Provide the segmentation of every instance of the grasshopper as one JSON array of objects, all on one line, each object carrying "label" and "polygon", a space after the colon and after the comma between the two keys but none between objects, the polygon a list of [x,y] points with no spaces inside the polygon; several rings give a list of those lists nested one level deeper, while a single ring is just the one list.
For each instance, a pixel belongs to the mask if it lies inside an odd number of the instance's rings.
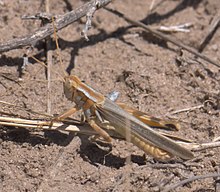
[{"label": "grasshopper", "polygon": [[177,124],[167,121],[163,121],[159,119],[147,116],[147,114],[126,106],[125,104],[121,103],[116,103],[111,100],[84,83],[76,76],[72,75],[64,77],[63,87],[64,85],[64,93],[67,99],[72,101],[77,105],[64,113],[54,118],[52,121],[61,121],[73,114],[77,111],[81,109],[83,110],[86,120],[91,127],[103,138],[108,142],[112,142],[112,139],[108,133],[102,128],[104,123],[104,122],[108,122],[109,127],[113,127],[115,132],[116,132],[124,138],[127,138],[127,133],[129,133],[129,140],[135,145],[141,149],[146,153],[151,155],[157,159],[162,160],[168,160],[174,156],[176,156],[186,160],[193,158],[192,152],[180,145],[170,138],[155,131],[149,126],[154,126],[166,128],[170,125],[174,127],[178,128]]}]

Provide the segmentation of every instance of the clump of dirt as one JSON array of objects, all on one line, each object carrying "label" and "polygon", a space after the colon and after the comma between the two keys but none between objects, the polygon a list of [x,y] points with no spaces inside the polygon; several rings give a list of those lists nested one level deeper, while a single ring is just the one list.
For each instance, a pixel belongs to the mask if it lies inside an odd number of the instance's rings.
[{"label": "clump of dirt", "polygon": [[[76,75],[97,90],[106,95],[114,90],[121,92],[118,100],[161,118],[174,118],[180,122],[181,130],[175,134],[184,138],[199,142],[209,142],[220,135],[219,127],[220,121],[219,114],[220,78],[220,71],[217,67],[197,58],[185,51],[180,56],[178,48],[173,45],[146,33],[141,28],[133,27],[124,20],[100,8],[94,15],[92,28],[89,32],[89,42],[87,42],[79,35],[84,26],[84,19],[69,26],[58,32],[60,48],[63,62],[68,72]],[[130,143],[115,139],[111,145],[100,146],[90,141],[88,137],[83,135],[75,135],[53,131],[43,131],[39,129],[28,129],[13,127],[0,126],[0,191],[159,191],[168,186],[195,175],[203,175],[219,171],[220,155],[218,148],[195,152],[195,159],[186,162],[176,159],[166,162],[160,162],[146,155],[139,149]],[[204,37],[211,22],[220,8],[220,4],[213,0],[181,1],[163,1],[155,7],[152,13],[148,13],[151,1],[126,1],[113,1],[108,6],[119,10],[130,17],[148,24],[154,27],[163,25],[168,26],[189,23],[193,24],[189,33],[174,33],[170,34],[183,42],[196,48]],[[21,107],[25,107],[39,112],[46,113],[47,107],[47,81],[46,72],[43,66],[32,60],[23,72],[19,73],[23,61],[22,56],[28,51],[24,48],[1,53],[0,64],[0,90],[1,100]],[[0,24],[1,42],[28,34],[40,27],[40,21],[21,20],[21,16],[45,11],[41,1],[6,1],[2,0],[0,6],[1,17]],[[75,105],[64,97],[62,83],[57,73],[61,73],[59,60],[55,51],[55,42],[51,42],[54,50],[52,73],[52,114],[59,114]],[[202,180],[196,180],[176,189],[176,191],[215,191],[215,179],[210,178]],[[50,2],[52,14],[62,14],[76,8],[85,1],[59,1]],[[219,48],[220,34],[218,30],[202,53],[219,63]],[[28,118],[44,118],[38,115],[20,109],[1,104],[1,112]],[[35,45],[33,52],[38,59],[45,61],[46,55],[44,40]],[[181,109],[183,112],[173,113]]]}]

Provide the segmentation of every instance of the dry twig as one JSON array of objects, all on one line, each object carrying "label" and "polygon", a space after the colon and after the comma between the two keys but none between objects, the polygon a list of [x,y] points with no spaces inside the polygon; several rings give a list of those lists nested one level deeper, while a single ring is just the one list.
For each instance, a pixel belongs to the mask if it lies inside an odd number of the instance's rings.
[{"label": "dry twig", "polygon": [[152,0],[151,4],[149,8],[149,13],[153,13],[151,12],[155,11],[156,8],[160,6],[162,6],[160,5],[166,1],[164,0],[160,0],[160,1],[156,3],[156,0]]},{"label": "dry twig", "polygon": [[[51,126],[50,121],[38,120],[31,120],[19,118],[11,117],[0,116],[0,125],[10,126],[28,128],[39,128],[47,130],[55,130],[73,132],[77,132],[82,134],[91,135],[96,135],[97,133],[86,123],[82,124],[78,121],[76,120],[61,122],[54,122]],[[176,142],[181,145],[182,145],[190,150],[195,151],[200,151],[212,148],[215,148],[220,147],[220,142],[199,143],[183,141],[177,140]],[[107,132],[113,137],[123,139],[120,135],[118,135],[115,131],[110,129],[106,129]]]},{"label": "dry twig", "polygon": [[220,142],[216,141],[218,142],[200,143],[202,144],[198,143],[194,143],[192,142],[186,143],[188,142],[178,142],[178,143],[183,145],[185,147],[193,151],[202,151],[207,149],[220,147]]},{"label": "dry twig", "polygon": [[[17,127],[28,128],[38,128],[46,130],[54,130],[72,132],[79,133],[89,135],[97,135],[97,132],[96,132],[86,123],[81,124],[79,121],[73,119],[72,121],[58,122],[54,122],[51,126],[50,121],[38,120],[32,120],[21,118],[10,117],[0,116],[0,125]],[[107,130],[110,135],[117,138],[121,138],[121,136],[120,136],[112,130]]]},{"label": "dry twig", "polygon": [[[25,47],[23,46],[33,45],[38,41],[45,38],[50,35],[54,33],[53,24],[49,23],[34,32],[33,33],[23,37],[16,38],[0,44],[0,52],[3,52],[18,48]],[[83,5],[72,11],[60,16],[57,16],[55,21],[55,25],[57,28],[57,30],[59,30],[78,20],[80,18],[86,15],[91,8],[92,7],[96,6],[97,10],[98,9],[105,6],[113,0],[98,0],[98,7],[97,4],[97,0],[92,0],[87,3]]]},{"label": "dry twig", "polygon": [[90,29],[92,25],[91,26],[92,20],[92,18],[95,12],[99,6],[99,1],[96,1],[96,4],[91,7],[88,11],[86,15],[87,20],[84,28],[81,33],[82,37],[83,35],[86,40],[86,41],[90,41],[89,40],[87,33],[89,29]]},{"label": "dry twig", "polygon": [[220,173],[212,173],[208,174],[196,176],[191,177],[186,179],[174,184],[167,187],[163,190],[161,191],[164,192],[168,192],[173,190],[177,188],[178,187],[190,182],[197,180],[209,178],[219,177],[220,175]]},{"label": "dry twig", "polygon": [[[47,113],[50,114],[51,114],[51,104],[52,106],[51,97],[51,76],[52,60],[52,56],[51,43],[51,39],[49,35],[46,39],[47,58],[47,81],[48,79],[47,84]],[[45,2],[45,6],[46,12],[47,13],[49,14],[50,12],[49,3],[50,5],[50,0],[46,0]],[[54,22],[54,21],[55,20],[51,21]],[[52,18],[53,20],[53,17]]]},{"label": "dry twig", "polygon": [[192,23],[185,23],[185,24],[170,26],[163,26],[155,27],[156,30],[163,32],[170,33],[179,32],[183,32],[187,33],[190,32],[189,28],[192,27]]},{"label": "dry twig", "polygon": [[48,121],[38,120],[32,120],[20,118],[8,117],[0,116],[0,125],[10,126],[28,128],[41,128],[47,130],[58,130],[72,132],[79,132],[79,131],[86,134],[95,134],[95,132],[86,124],[81,125],[80,123],[73,125],[67,124],[60,122],[54,122],[53,125],[49,125]]},{"label": "dry twig", "polygon": [[[219,192],[220,190],[220,177],[217,177],[215,181],[215,192]],[[218,165],[217,170],[217,171],[220,175],[220,169]]]},{"label": "dry twig", "polygon": [[168,114],[171,115],[172,115],[185,112],[189,112],[194,110],[199,109],[204,107],[204,104],[203,104],[196,106],[182,109],[174,111]]},{"label": "dry twig", "polygon": [[204,38],[204,40],[203,38],[198,48],[198,51],[201,52],[203,51],[205,47],[209,42],[217,30],[218,26],[219,28],[220,18],[220,14],[219,12],[215,18],[214,18],[209,27],[209,29],[207,33]]}]

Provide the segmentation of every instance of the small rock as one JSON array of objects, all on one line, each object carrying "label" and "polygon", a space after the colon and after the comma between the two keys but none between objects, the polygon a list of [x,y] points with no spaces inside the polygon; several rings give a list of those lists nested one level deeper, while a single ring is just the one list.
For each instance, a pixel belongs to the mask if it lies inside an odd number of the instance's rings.
[{"label": "small rock", "polygon": [[211,49],[214,51],[218,51],[218,46],[219,45],[215,44],[211,46]]}]

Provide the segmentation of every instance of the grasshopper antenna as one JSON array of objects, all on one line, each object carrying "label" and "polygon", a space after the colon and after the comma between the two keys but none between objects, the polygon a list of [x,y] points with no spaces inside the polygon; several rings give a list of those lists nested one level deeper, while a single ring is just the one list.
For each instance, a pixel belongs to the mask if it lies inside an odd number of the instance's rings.
[{"label": "grasshopper antenna", "polygon": [[[33,56],[28,56],[40,64],[47,68],[47,65],[46,64],[35,57]],[[58,74],[58,75],[61,79],[62,83],[63,82],[65,81],[62,75],[60,75],[58,71],[57,73],[57,71],[52,69],[56,74]]]},{"label": "grasshopper antenna", "polygon": [[69,74],[64,70],[64,66],[62,61],[61,54],[58,41],[57,35],[56,31],[57,31],[54,20],[54,15],[52,18],[52,22],[54,30],[54,37],[56,45],[57,50],[57,54],[61,65],[62,71],[64,76],[68,76]]},{"label": "grasshopper antenna", "polygon": [[[65,76],[68,76],[68,73],[64,70],[64,66],[62,60],[59,46],[58,39],[56,31],[57,30],[55,24],[54,19],[54,15],[52,18],[52,23],[54,31],[54,37],[56,45],[57,54],[59,59],[60,65],[61,63],[62,72],[64,76],[63,78],[62,74],[61,76],[60,73],[52,69],[61,79],[62,82],[66,81],[64,79]],[[48,66],[43,62],[39,60],[33,56],[29,56],[37,62],[44,66],[44,67],[48,68]]]}]

